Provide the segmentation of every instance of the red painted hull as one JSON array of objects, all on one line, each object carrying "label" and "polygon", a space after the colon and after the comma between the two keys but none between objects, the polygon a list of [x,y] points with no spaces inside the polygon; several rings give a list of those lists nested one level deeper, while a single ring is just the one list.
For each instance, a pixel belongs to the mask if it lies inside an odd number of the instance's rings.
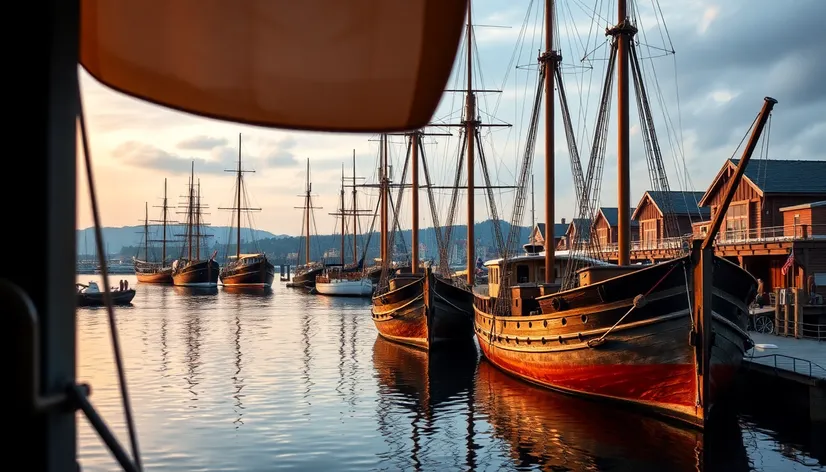
[{"label": "red painted hull", "polygon": [[389,290],[374,296],[373,300],[372,317],[379,334],[387,339],[420,348],[429,349],[436,346],[457,343],[465,343],[473,337],[472,304],[472,294],[430,273],[417,277],[405,276],[397,279],[398,286],[391,286]]},{"label": "red painted hull", "polygon": [[[667,265],[608,280],[602,285],[596,284],[538,299],[541,312],[526,316],[493,316],[482,310],[492,305],[489,298],[479,295],[475,304],[475,331],[484,356],[498,368],[536,384],[560,391],[624,403],[702,427],[715,402],[727,392],[749,344],[744,328],[747,299],[753,295],[751,276],[726,262],[720,267],[720,279],[715,278],[714,310],[712,327],[715,337],[711,352],[710,395],[705,410],[698,406],[698,383],[695,366],[695,349],[689,338],[692,328],[683,272],[670,271]],[[629,312],[634,303],[634,294],[651,286],[646,279],[666,280],[646,297],[645,303]],[[520,306],[534,300],[525,300]]]}]

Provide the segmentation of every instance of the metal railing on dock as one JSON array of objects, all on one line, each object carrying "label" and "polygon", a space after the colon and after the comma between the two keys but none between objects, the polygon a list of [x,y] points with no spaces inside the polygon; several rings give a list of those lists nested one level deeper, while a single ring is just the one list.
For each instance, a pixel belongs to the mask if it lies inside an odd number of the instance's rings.
[{"label": "metal railing on dock", "polygon": [[[766,359],[767,362],[757,362],[774,368],[776,374],[779,374],[779,370],[791,371],[797,374],[806,376],[812,379],[826,379],[826,369],[818,364],[809,360],[783,354],[769,354],[758,356],[749,356],[744,359],[750,361],[758,359]],[[792,368],[787,368],[790,363]],[[770,361],[767,359],[773,359]]]}]

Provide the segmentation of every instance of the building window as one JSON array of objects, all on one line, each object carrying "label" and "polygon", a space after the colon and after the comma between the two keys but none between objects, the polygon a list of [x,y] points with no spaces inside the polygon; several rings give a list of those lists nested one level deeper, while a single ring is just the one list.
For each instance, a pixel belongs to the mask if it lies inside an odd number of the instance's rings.
[{"label": "building window", "polygon": [[746,240],[748,233],[748,203],[740,203],[742,204],[731,205],[726,215],[726,229],[725,240]]},{"label": "building window", "polygon": [[656,219],[652,220],[640,221],[643,240],[643,247],[647,249],[656,248],[658,235],[657,234],[657,227],[658,221]]},{"label": "building window", "polygon": [[794,225],[799,225],[800,223],[800,216],[799,214],[795,214],[794,217]]},{"label": "building window", "polygon": [[608,247],[609,243],[608,234],[608,228],[599,228],[597,229],[598,239],[599,243],[602,248],[604,248]]}]

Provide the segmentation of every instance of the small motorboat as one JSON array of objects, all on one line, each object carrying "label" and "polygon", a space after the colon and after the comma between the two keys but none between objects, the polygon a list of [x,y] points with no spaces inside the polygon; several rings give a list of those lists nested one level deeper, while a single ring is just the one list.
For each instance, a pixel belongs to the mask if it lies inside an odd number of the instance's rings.
[{"label": "small motorboat", "polygon": [[[101,290],[96,282],[91,281],[87,284],[76,283],[77,295],[77,306],[81,307],[90,306],[105,306],[105,293]],[[123,288],[112,288],[110,291],[113,305],[129,305],[134,297],[136,292],[135,289]]]}]

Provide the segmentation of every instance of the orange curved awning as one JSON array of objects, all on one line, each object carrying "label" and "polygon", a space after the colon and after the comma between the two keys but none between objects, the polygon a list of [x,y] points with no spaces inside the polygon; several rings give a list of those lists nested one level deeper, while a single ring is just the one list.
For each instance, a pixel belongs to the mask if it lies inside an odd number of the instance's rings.
[{"label": "orange curved awning", "polygon": [[81,0],[81,64],[95,79],[116,90],[157,104],[208,117],[263,126],[310,130],[357,132],[397,131],[422,127],[432,118],[451,70],[462,32],[468,0]]}]

